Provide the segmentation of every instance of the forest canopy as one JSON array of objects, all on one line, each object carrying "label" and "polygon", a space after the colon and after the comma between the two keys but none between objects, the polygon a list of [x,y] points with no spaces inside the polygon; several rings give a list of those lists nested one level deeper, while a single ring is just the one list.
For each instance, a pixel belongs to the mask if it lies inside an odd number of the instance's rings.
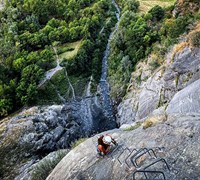
[{"label": "forest canopy", "polygon": [[[102,53],[105,47],[106,39],[110,32],[110,28],[115,21],[114,7],[112,6],[111,1],[103,0],[19,0],[6,1],[6,6],[0,13],[0,99],[0,116],[4,116],[16,109],[28,104],[34,104],[38,90],[38,84],[44,76],[44,73],[55,66],[55,54],[52,47],[55,44],[61,45],[67,43],[81,40],[81,47],[78,52],[77,56],[64,65],[70,73],[77,76],[81,75],[88,76],[94,74],[95,80],[98,81],[100,73]],[[99,33],[104,26],[104,33]]]}]

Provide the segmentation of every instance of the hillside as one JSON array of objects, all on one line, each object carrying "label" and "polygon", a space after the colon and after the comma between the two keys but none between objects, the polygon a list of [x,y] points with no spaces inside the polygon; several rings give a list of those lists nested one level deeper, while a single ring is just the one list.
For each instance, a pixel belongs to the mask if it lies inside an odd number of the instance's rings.
[{"label": "hillside", "polygon": [[[189,12],[185,15],[180,15],[175,18],[175,10],[178,6],[167,8],[163,8],[159,6],[156,6],[149,11],[144,15],[135,14],[135,12],[139,12],[139,4],[134,2],[134,0],[132,4],[127,3],[130,1],[122,1],[121,7],[123,7],[119,26],[119,30],[117,31],[116,36],[111,43],[112,44],[109,59],[109,68],[108,77],[111,88],[111,95],[115,104],[116,104],[116,109],[123,97],[125,97],[127,89],[130,84],[132,74],[135,75],[134,70],[138,71],[137,76],[134,76],[133,81],[138,81],[137,83],[140,87],[141,79],[141,72],[137,69],[137,63],[142,62],[149,64],[149,73],[154,73],[157,68],[165,64],[165,60],[168,52],[170,52],[174,45],[183,39],[186,35],[196,24],[199,20],[199,12],[197,8],[194,13],[193,6],[187,11],[191,10],[191,15]],[[196,41],[198,41],[198,36],[195,35]],[[146,80],[148,79],[148,75],[145,75]],[[199,46],[198,43],[194,46]],[[194,3],[196,7],[196,2],[194,2]],[[143,65],[140,71],[142,71]]]},{"label": "hillside", "polygon": [[[149,56],[148,60],[138,63],[135,70],[132,75],[126,94],[118,108],[117,120],[121,127],[111,131],[101,133],[104,134],[110,134],[116,139],[119,145],[112,153],[104,158],[97,159],[95,145],[99,134],[87,140],[67,154],[48,177],[47,180],[62,179],[99,179],[103,178],[112,179],[133,179],[133,174],[136,173],[136,179],[158,178],[175,179],[199,179],[199,150],[200,106],[200,79],[199,71],[200,67],[200,47],[195,47],[191,39],[195,33],[199,32],[199,22],[197,25],[185,36],[188,37],[172,47],[170,51],[165,54],[165,58],[160,67],[154,67],[151,63],[155,55]],[[155,174],[143,173],[139,171],[142,170],[154,162],[158,162],[145,170],[164,172],[164,175],[153,173]],[[138,83],[137,76],[141,78]]]},{"label": "hillside", "polygon": [[166,1],[160,0],[150,0],[152,1],[146,0],[139,0],[140,5],[139,9],[141,12],[142,13],[148,12],[150,9],[157,5],[161,6],[162,7],[168,7],[174,5],[174,4],[176,0],[164,0]]},{"label": "hillside", "polygon": [[[0,180],[50,180],[117,179],[152,179],[165,179],[169,180],[190,179],[195,180],[200,177],[199,147],[200,127],[200,10],[199,1],[193,0],[158,0],[154,1],[138,0],[89,0],[63,0],[53,1],[49,0],[19,1],[14,0],[7,3],[0,13],[1,34],[0,41]],[[98,136],[110,133],[118,141],[118,147],[103,158],[97,156],[96,150]]]},{"label": "hillside", "polygon": [[[61,83],[57,84],[58,81],[64,82],[69,80],[72,85],[76,86],[76,82],[82,79],[82,88],[77,87],[77,97],[84,96],[84,91],[91,76],[93,76],[93,89],[95,89],[100,78],[101,70],[101,61],[106,44],[104,40],[108,38],[111,29],[116,19],[111,1],[107,2],[103,0],[99,1],[92,0],[90,1],[67,1],[61,0],[54,2],[48,1],[42,2],[38,0],[33,2],[23,1],[16,1],[8,2],[0,14],[1,21],[0,50],[0,67],[1,71],[0,80],[0,117],[6,116],[24,106],[51,104],[59,104],[63,103],[63,99],[68,100],[72,99],[71,92],[66,93],[66,89],[62,88],[67,83]],[[42,89],[38,88],[39,84],[45,79],[48,71],[54,71],[55,66],[60,66],[70,75],[67,77],[60,72],[52,74],[58,75],[51,81],[48,79]],[[57,61],[57,54],[60,60]]]},{"label": "hillside", "polygon": [[[133,179],[133,173],[137,171],[136,179],[158,178],[163,179],[164,177],[159,174],[148,174],[138,173],[150,164],[161,158],[165,159],[147,169],[163,172],[166,179],[198,179],[199,175],[199,143],[199,117],[200,101],[199,97],[200,77],[199,71],[200,67],[199,26],[199,16],[197,8],[195,12],[191,1],[191,9],[187,9],[188,12],[182,13],[176,19],[171,15],[163,17],[159,17],[161,10],[153,15],[154,11],[150,11],[154,17],[147,15],[142,18],[131,14],[131,9],[126,10],[122,15],[118,31],[111,47],[111,54],[109,60],[109,81],[111,85],[111,94],[117,106],[117,120],[121,130],[118,129],[102,133],[103,134],[109,133],[118,141],[121,146],[114,152],[102,159],[96,158],[95,145],[98,135],[91,138],[86,141],[73,150],[67,155],[62,160],[48,177],[47,180],[60,179]],[[192,13],[196,13],[195,17],[186,17],[185,14]],[[147,37],[148,34],[149,38],[145,45],[141,37]],[[174,9],[181,8],[179,1]],[[139,52],[137,51],[140,46],[144,48]],[[153,158],[152,149],[157,157]],[[145,49],[150,51],[147,56]],[[172,13],[173,8],[166,13]],[[135,152],[142,150],[136,156]],[[154,41],[156,36],[159,42]],[[135,63],[133,71],[131,66]],[[144,149],[150,150],[150,154]],[[152,31],[154,31],[154,36],[151,35]],[[138,54],[138,58],[143,60],[136,60]],[[159,18],[164,18],[160,22]],[[141,38],[136,40],[137,36]],[[168,170],[165,161],[169,167]],[[183,8],[181,11],[186,12]],[[118,106],[118,101],[121,102]],[[125,4],[123,7],[127,8]],[[144,27],[143,31],[140,30]]]}]

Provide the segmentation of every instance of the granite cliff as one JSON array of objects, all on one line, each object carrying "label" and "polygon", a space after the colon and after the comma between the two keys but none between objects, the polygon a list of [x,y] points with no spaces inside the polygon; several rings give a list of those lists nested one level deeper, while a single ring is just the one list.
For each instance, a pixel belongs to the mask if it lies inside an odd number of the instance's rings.
[{"label": "granite cliff", "polygon": [[[102,159],[96,158],[96,142],[99,135],[90,138],[74,149],[67,154],[48,177],[47,180],[61,179],[92,179],[96,180],[105,179],[132,179],[135,172],[137,178],[145,179],[145,174],[141,173],[140,170],[158,171],[165,173],[156,176],[147,173],[146,177],[154,179],[158,178],[162,179],[164,175],[167,179],[199,179],[199,171],[200,165],[199,158],[200,113],[200,48],[191,46],[189,36],[184,38],[167,53],[163,65],[153,71],[149,65],[152,59],[151,55],[146,62],[140,62],[133,73],[126,95],[118,108],[117,121],[121,128],[103,133],[109,133],[120,143],[114,152]],[[139,84],[137,80],[138,75],[141,78]],[[157,161],[159,161],[150,167],[147,166]],[[147,151],[152,152],[148,155]],[[156,155],[152,154],[153,151]]]},{"label": "granite cliff", "polygon": [[[24,179],[33,179],[61,180],[72,179],[77,180],[92,179],[96,180],[107,179],[132,179],[135,172],[138,179],[150,178],[153,179],[162,179],[165,177],[170,180],[185,179],[198,180],[200,176],[200,159],[199,161],[200,152],[200,49],[199,45],[195,45],[191,43],[192,33],[200,33],[200,24],[198,22],[189,29],[190,32],[184,34],[178,40],[165,54],[159,67],[151,67],[154,57],[152,53],[145,59],[140,61],[136,64],[135,69],[132,73],[125,95],[117,108],[116,118],[119,129],[116,129],[116,124],[112,109],[109,92],[109,79],[107,82],[107,59],[109,55],[110,47],[110,43],[118,27],[120,20],[120,11],[115,1],[112,1],[116,7],[116,15],[118,22],[115,27],[114,32],[110,36],[104,56],[105,61],[102,70],[102,77],[100,81],[99,93],[90,94],[90,82],[85,89],[89,90],[83,97],[75,98],[61,105],[43,106],[37,106],[25,109],[10,116],[0,121],[0,177],[6,180],[11,179],[19,180]],[[107,156],[103,158],[97,158],[96,153],[97,138],[101,135],[97,133],[105,134],[109,133],[116,139],[119,145]],[[177,1],[173,12],[173,16],[184,15],[185,10],[182,1]],[[188,1],[190,8],[194,12],[198,11],[199,2]],[[78,139],[83,137],[88,139],[73,149],[72,143]],[[46,173],[44,177],[37,173],[38,167]],[[157,173],[151,174],[139,172],[143,170],[156,171]],[[50,170],[46,171],[47,162],[50,162]],[[66,149],[62,151],[60,157],[60,149]],[[56,162],[53,167],[51,162]]]}]

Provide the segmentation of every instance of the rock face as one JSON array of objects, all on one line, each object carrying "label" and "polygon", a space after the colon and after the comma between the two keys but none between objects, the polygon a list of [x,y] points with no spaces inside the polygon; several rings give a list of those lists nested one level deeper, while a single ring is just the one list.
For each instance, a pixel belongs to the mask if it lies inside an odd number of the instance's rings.
[{"label": "rock face", "polygon": [[[200,76],[199,72],[200,66],[200,48],[191,49],[187,47],[166,60],[166,64],[158,68],[151,76],[146,67],[142,72],[140,67],[137,72],[141,78],[141,82],[137,83],[133,75],[132,82],[129,86],[127,94],[124,100],[118,107],[118,121],[120,125],[125,124],[132,124],[129,131],[116,129],[105,133],[111,134],[117,141],[121,145],[113,153],[101,159],[96,157],[96,144],[98,135],[91,138],[67,154],[48,177],[47,180],[62,179],[76,180],[89,179],[99,180],[104,179],[132,179],[132,175],[136,170],[143,169],[155,160],[148,155],[143,155],[137,159],[133,158],[135,165],[131,162],[130,157],[135,153],[135,149],[130,155],[128,149],[132,150],[135,148],[137,152],[143,148],[153,149],[157,155],[156,159],[163,158],[168,164],[170,169],[167,169],[166,163],[152,166],[147,170],[155,170],[164,172],[166,179],[172,180],[181,179],[198,179],[200,176],[199,170],[200,166],[199,154],[200,156],[200,148],[199,144],[200,136]],[[133,121],[140,122],[144,122],[142,126],[134,125]],[[127,164],[124,162],[128,156]],[[173,56],[173,62],[170,62],[172,58]],[[138,66],[145,67],[140,64]]]},{"label": "rock face", "polygon": [[[57,149],[69,147],[72,142],[77,139],[81,137],[88,136],[95,132],[99,132],[107,130],[110,128],[114,128],[116,126],[112,122],[108,122],[104,116],[100,105],[96,102],[95,98],[87,98],[79,101],[75,101],[64,105],[57,105],[46,107],[39,108],[35,108],[33,112],[27,112],[31,110],[29,110],[18,115],[11,119],[9,124],[7,125],[7,129],[10,129],[10,132],[12,132],[12,127],[17,126],[22,128],[26,127],[26,130],[20,140],[21,144],[28,144],[33,147],[32,151],[37,153],[48,152],[50,152]],[[8,131],[3,134],[2,142],[9,135]],[[18,122],[21,121],[21,124]]]},{"label": "rock face", "polygon": [[[144,118],[151,114],[154,110],[160,107],[165,106],[169,104],[176,93],[188,86],[192,83],[200,79],[200,48],[195,48],[191,49],[188,47],[186,47],[182,50],[174,54],[169,53],[163,66],[159,68],[151,75],[148,71],[148,66],[142,62],[143,63],[138,64],[137,70],[134,74],[131,80],[131,84],[129,86],[128,91],[126,96],[122,102],[118,107],[118,122],[120,125],[124,124],[131,123],[136,120]],[[141,78],[141,82],[138,84],[136,80],[136,76],[138,76]],[[194,88],[198,90],[198,87]],[[173,62],[169,63],[171,62],[173,58]]]},{"label": "rock face", "polygon": [[199,1],[191,0],[177,0],[175,5],[175,9],[173,10],[173,14],[174,16],[187,14],[189,13],[193,13],[198,11],[200,7],[200,3]]},{"label": "rock face", "polygon": [[[154,167],[154,170],[159,170],[162,166],[164,172],[167,179],[173,180],[180,179],[198,179],[200,176],[199,167],[200,169],[200,161],[199,157],[200,153],[200,147],[198,142],[200,141],[200,116],[173,115],[168,117],[166,121],[153,127],[148,128],[144,130],[140,127],[137,129],[132,131],[126,132],[119,130],[113,130],[109,132],[104,132],[110,134],[124,147],[140,149],[140,148],[144,147],[156,149],[156,147],[164,147],[159,151],[157,153],[160,157],[165,159],[170,167],[170,171],[163,167],[162,163]],[[97,159],[96,154],[96,147],[94,142],[98,139],[96,136],[89,139],[67,154],[48,177],[47,180],[70,180],[93,179],[97,180],[106,179],[112,179],[116,180],[121,179],[131,179],[133,173],[135,169],[128,158],[129,168],[126,164],[124,160],[128,155],[126,151],[119,157],[121,151],[117,150],[104,158]],[[142,159],[137,161],[142,164],[148,163],[148,155],[141,157]],[[119,162],[118,159],[123,162],[122,166]],[[139,169],[144,166],[140,166]]]},{"label": "rock face", "polygon": [[20,171],[24,168],[29,168],[29,163],[25,163],[30,159],[34,159],[33,163],[46,154],[59,149],[68,148],[76,139],[89,136],[95,133],[111,129],[116,127],[116,123],[112,121],[108,121],[108,118],[103,115],[103,111],[97,97],[91,97],[82,99],[70,102],[64,105],[59,105],[40,107],[33,107],[15,115],[15,116],[4,119],[0,121],[0,170],[1,168],[0,179],[13,179],[15,176],[20,177],[25,175]]},{"label": "rock face", "polygon": [[167,108],[166,112],[169,114],[179,113],[180,114],[200,114],[200,80],[198,80],[196,81],[182,90],[177,93],[170,102],[168,107]]}]

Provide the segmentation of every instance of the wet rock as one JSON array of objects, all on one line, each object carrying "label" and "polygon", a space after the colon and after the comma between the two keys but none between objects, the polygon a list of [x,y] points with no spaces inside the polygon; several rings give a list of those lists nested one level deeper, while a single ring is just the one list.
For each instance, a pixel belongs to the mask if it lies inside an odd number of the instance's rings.
[{"label": "wet rock", "polygon": [[69,134],[66,134],[64,135],[59,139],[58,143],[57,143],[60,148],[64,149],[65,147],[69,147],[70,145],[69,140],[68,142],[69,136]]},{"label": "wet rock", "polygon": [[56,142],[51,139],[48,143],[47,142],[42,150],[46,153],[47,152],[51,152],[55,150],[55,149],[59,149],[59,147],[58,147]]},{"label": "wet rock", "polygon": [[28,133],[30,134],[26,134],[23,136],[23,140],[21,141],[28,143],[30,143],[37,140],[37,135],[34,133]]},{"label": "wet rock", "polygon": [[48,127],[45,123],[41,122],[39,122],[35,124],[35,129],[37,133],[44,133],[48,131]]},{"label": "wet rock", "polygon": [[108,121],[108,118],[104,116],[103,112],[96,96],[90,98],[82,99],[79,101],[74,101],[70,102],[65,105],[59,105],[49,106],[37,108],[33,108],[17,115],[10,120],[7,126],[11,130],[4,134],[7,138],[11,133],[13,128],[19,126],[19,129],[25,129],[25,131],[22,135],[20,140],[22,146],[28,144],[32,147],[31,153],[38,154],[50,152],[57,149],[64,148],[68,148],[72,142],[81,137],[89,136],[93,133],[103,131],[113,127],[112,126],[115,122]]},{"label": "wet rock", "polygon": [[34,143],[34,147],[33,150],[36,151],[36,152],[41,150],[42,148],[43,150],[44,145],[43,147],[44,142],[43,139],[42,139],[38,140],[38,141]]},{"label": "wet rock", "polygon": [[58,126],[58,127],[51,131],[50,133],[52,134],[53,138],[54,142],[55,141],[59,140],[62,135],[64,132],[64,128],[62,126]]},{"label": "wet rock", "polygon": [[65,118],[58,117],[58,125],[61,125],[62,127],[66,127],[67,119]]},{"label": "wet rock", "polygon": [[48,143],[53,137],[53,135],[49,133],[45,133],[45,135],[41,138],[43,139],[43,143]]},{"label": "wet rock", "polygon": [[51,128],[56,127],[57,121],[57,120],[56,116],[52,115],[48,115],[50,116],[47,116],[45,121],[47,125]]}]

